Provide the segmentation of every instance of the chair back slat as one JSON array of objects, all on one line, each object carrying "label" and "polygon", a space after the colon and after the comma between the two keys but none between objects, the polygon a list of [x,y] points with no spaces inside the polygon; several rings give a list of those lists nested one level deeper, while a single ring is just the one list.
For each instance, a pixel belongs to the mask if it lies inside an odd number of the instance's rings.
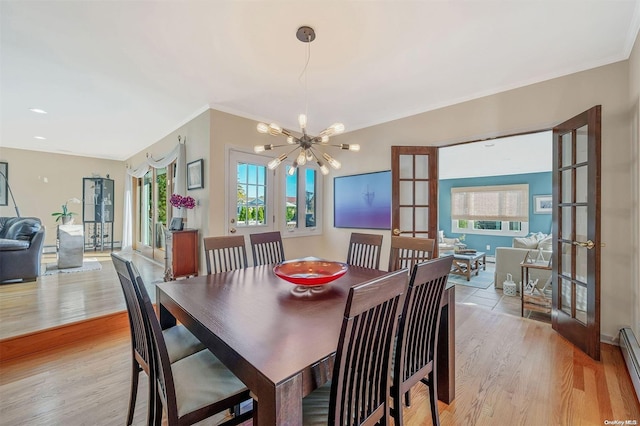
[{"label": "chair back slat", "polygon": [[425,377],[427,372],[432,371],[437,341],[442,299],[451,267],[452,261],[452,255],[414,265],[405,298],[398,330],[398,337],[395,363],[394,368],[394,384],[401,393]]},{"label": "chair back slat", "polygon": [[353,266],[358,266],[373,269],[379,269],[381,248],[383,236],[381,235],[372,234],[352,233],[350,239],[346,263]]},{"label": "chair back slat", "polygon": [[247,259],[244,236],[239,235],[233,236],[207,237],[203,239],[204,243],[205,257],[207,270],[207,274],[225,272],[238,269],[243,269],[248,266]]},{"label": "chair back slat", "polygon": [[142,312],[138,303],[134,284],[140,275],[133,263],[125,259],[118,254],[112,253],[111,257],[119,279],[123,292],[127,309],[131,333],[132,347],[135,357],[143,370],[150,375],[150,366],[151,354],[146,333],[147,333]]},{"label": "chair back slat", "polygon": [[255,234],[250,234],[250,239],[253,258],[253,265],[256,266],[268,264],[276,264],[285,260],[284,251],[280,231],[273,231],[275,232],[270,232]]},{"label": "chair back slat", "polygon": [[390,418],[389,399],[390,361],[397,328],[398,316],[402,293],[407,289],[407,270],[401,270],[353,287],[349,292],[335,360],[329,409],[329,424],[341,425],[345,424],[356,425],[381,423],[388,424]]},{"label": "chair back slat", "polygon": [[393,271],[404,268],[412,269],[415,264],[424,262],[432,258],[435,246],[435,240],[426,238],[396,236],[392,236],[389,265],[389,271]]}]

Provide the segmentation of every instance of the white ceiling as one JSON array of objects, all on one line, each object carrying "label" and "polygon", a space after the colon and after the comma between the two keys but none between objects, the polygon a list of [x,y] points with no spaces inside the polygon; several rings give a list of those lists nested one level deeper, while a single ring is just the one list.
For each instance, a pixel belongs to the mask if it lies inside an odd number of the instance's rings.
[{"label": "white ceiling", "polygon": [[[640,0],[352,1],[194,1],[190,0],[138,1],[0,1],[0,146],[123,160],[154,143],[208,107],[297,129],[296,117],[304,109],[305,94],[302,76],[307,46],[294,37],[298,26],[311,25],[316,31],[308,72],[308,112],[310,133],[316,133],[333,122],[342,121],[350,131],[540,81],[627,59],[640,26]],[[28,111],[34,107],[49,111],[46,115]]]}]

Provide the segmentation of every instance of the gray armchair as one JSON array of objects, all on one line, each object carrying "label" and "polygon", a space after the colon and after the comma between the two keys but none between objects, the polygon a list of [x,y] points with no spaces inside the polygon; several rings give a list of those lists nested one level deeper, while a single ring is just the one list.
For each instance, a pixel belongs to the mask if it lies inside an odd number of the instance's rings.
[{"label": "gray armchair", "polygon": [[38,218],[28,217],[0,217],[0,283],[19,281],[35,281],[40,274],[41,257],[44,240],[45,230]]}]

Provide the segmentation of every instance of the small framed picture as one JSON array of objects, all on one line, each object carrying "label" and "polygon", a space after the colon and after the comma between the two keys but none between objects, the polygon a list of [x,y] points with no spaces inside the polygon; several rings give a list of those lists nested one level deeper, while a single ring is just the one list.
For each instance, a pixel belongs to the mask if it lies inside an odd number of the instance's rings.
[{"label": "small framed picture", "polygon": [[8,162],[0,162],[0,206],[8,206]]},{"label": "small framed picture", "polygon": [[203,158],[198,160],[194,161],[187,164],[187,188],[188,190],[204,188],[203,171]]},{"label": "small framed picture", "polygon": [[179,217],[175,217],[171,219],[169,230],[174,231],[178,231],[183,230],[183,219]]},{"label": "small framed picture", "polygon": [[534,214],[552,214],[552,195],[538,195],[533,197],[534,199]]}]

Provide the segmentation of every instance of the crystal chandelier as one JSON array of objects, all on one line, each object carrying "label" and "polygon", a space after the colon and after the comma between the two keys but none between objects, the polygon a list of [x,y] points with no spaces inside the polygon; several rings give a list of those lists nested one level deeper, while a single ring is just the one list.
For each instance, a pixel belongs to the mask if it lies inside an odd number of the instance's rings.
[{"label": "crystal chandelier", "polygon": [[[260,153],[287,146],[295,146],[288,152],[280,155],[268,163],[268,168],[272,170],[276,168],[294,152],[298,152],[297,156],[288,172],[292,176],[298,167],[312,161],[317,163],[323,175],[327,175],[330,171],[324,161],[336,170],[341,167],[340,162],[324,152],[318,150],[318,146],[332,146],[351,151],[359,151],[361,147],[357,144],[329,144],[330,137],[344,132],[345,126],[341,123],[335,123],[319,133],[317,137],[308,135],[306,130],[307,120],[306,114],[299,114],[298,121],[303,136],[297,137],[288,130],[274,124],[258,123],[257,128],[258,132],[275,136],[282,135],[286,136],[287,144],[275,145],[271,144],[254,146],[254,152]],[[299,40],[308,44],[308,50],[307,59],[303,73],[305,77],[305,95],[306,93],[306,70],[310,57],[310,44],[315,38],[315,32],[311,27],[303,26],[297,30],[296,36]]]}]

